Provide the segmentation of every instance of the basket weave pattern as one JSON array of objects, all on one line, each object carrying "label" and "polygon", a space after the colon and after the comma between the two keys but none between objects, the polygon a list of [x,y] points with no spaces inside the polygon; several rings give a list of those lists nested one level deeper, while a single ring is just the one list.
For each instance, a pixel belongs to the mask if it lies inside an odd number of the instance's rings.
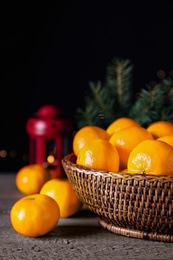
[{"label": "basket weave pattern", "polygon": [[154,176],[134,175],[108,172],[89,169],[75,164],[75,156],[71,154],[62,159],[63,166],[68,178],[81,201],[92,211],[98,215],[100,224],[109,230],[118,233],[118,227],[122,230],[130,229],[139,232],[143,232],[143,237],[150,233],[158,232],[156,233],[170,236],[164,240],[173,242],[173,176]]}]

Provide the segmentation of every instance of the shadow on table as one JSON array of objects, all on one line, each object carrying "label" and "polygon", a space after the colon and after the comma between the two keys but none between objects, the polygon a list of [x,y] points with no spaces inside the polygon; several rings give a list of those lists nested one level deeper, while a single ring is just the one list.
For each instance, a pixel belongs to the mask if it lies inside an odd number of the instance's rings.
[{"label": "shadow on table", "polygon": [[91,217],[97,217],[97,215],[93,212],[84,206],[83,206],[81,210],[77,213],[70,217],[67,218],[73,218],[78,217],[82,218]]},{"label": "shadow on table", "polygon": [[100,225],[98,223],[97,219],[97,215],[86,208],[84,208],[76,214],[70,217],[66,218],[60,218],[59,222],[55,228],[49,233],[42,238],[49,239],[62,238],[66,239],[81,238],[94,235],[104,232]]},{"label": "shadow on table", "polygon": [[95,237],[95,235],[103,232],[102,228],[98,227],[86,226],[56,226],[53,231],[43,237],[42,239],[46,239],[48,238],[49,240],[57,238],[58,239],[70,239],[85,238],[90,237],[94,235]]}]

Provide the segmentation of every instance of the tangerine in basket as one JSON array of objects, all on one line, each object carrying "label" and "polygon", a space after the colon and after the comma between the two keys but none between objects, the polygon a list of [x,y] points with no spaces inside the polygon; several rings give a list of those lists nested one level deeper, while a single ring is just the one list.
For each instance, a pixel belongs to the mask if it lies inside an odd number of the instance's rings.
[{"label": "tangerine in basket", "polygon": [[157,139],[164,136],[168,135],[172,135],[173,133],[173,124],[169,122],[165,121],[159,121],[155,122],[151,124],[147,127],[147,131],[151,133],[153,135],[154,139]]},{"label": "tangerine in basket", "polygon": [[157,140],[162,141],[167,143],[173,147],[173,135],[168,136],[170,135],[166,136],[164,136],[157,139]]},{"label": "tangerine in basket", "polygon": [[17,201],[13,206],[11,210],[10,217],[13,228],[19,233],[26,236],[33,237],[43,236],[54,228],[58,222],[60,217],[60,212],[59,207],[55,200],[45,195],[35,194],[33,195],[29,195],[22,198]]},{"label": "tangerine in basket", "polygon": [[84,145],[89,142],[93,140],[100,139],[104,139],[109,140],[110,137],[106,131],[106,130],[103,129],[99,127],[95,126],[86,126],[77,131],[73,139],[73,151],[76,156],[78,156],[79,152]]},{"label": "tangerine in basket", "polygon": [[126,169],[129,156],[134,147],[144,140],[153,139],[153,137],[151,133],[150,133],[144,128],[140,126],[133,126],[119,131],[113,134],[110,139],[110,143],[114,145],[117,149],[119,153],[120,157],[120,170]]},{"label": "tangerine in basket", "polygon": [[119,154],[115,146],[111,144],[108,140],[97,139],[92,141],[88,143],[80,150],[76,163],[85,167],[88,167],[93,169],[109,171],[118,171],[119,169]]},{"label": "tangerine in basket", "polygon": [[127,168],[122,170],[121,169],[120,173],[128,173],[128,169]]},{"label": "tangerine in basket", "polygon": [[126,128],[133,126],[140,126],[140,124],[136,121],[130,118],[124,117],[120,117],[122,118],[119,118],[114,121],[110,124],[106,130],[106,131],[109,135],[113,135],[112,134]]},{"label": "tangerine in basket", "polygon": [[27,195],[29,195],[39,193],[44,183],[51,179],[51,176],[48,170],[41,165],[37,164],[31,164],[23,167],[17,172],[16,177],[16,185],[19,190],[23,193]]},{"label": "tangerine in basket", "polygon": [[77,196],[71,184],[68,180],[62,179],[52,179],[50,180],[44,184],[40,192],[40,194],[44,194],[49,196],[53,198],[58,203],[60,210],[60,217],[68,217],[77,213],[81,208],[83,204],[82,203]]},{"label": "tangerine in basket", "polygon": [[166,143],[162,141],[154,140],[145,140],[139,144],[134,148],[130,154],[128,161],[128,172],[131,173],[141,173],[159,175],[173,175],[173,147]]}]

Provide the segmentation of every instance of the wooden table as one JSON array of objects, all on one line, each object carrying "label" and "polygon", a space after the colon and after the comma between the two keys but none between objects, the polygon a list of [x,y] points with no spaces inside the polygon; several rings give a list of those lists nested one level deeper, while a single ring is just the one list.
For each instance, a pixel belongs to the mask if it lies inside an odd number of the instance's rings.
[{"label": "wooden table", "polygon": [[139,260],[148,259],[173,259],[173,243],[170,243],[151,241],[126,237],[112,233],[99,226],[96,215],[91,212],[84,207],[80,212],[72,217],[66,218],[61,218],[56,227],[49,233],[42,237],[34,238],[23,236],[17,233],[13,228],[10,221],[10,212],[11,208],[16,201],[24,195],[18,191],[15,185],[15,173],[0,173],[0,260],[23,259],[43,259],[47,260],[56,259],[81,259],[102,259],[100,260],[109,259],[141,259]]}]

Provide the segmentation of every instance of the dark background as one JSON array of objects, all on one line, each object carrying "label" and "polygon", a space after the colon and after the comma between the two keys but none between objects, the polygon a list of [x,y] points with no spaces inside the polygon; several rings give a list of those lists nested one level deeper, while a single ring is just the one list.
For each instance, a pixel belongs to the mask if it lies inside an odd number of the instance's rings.
[{"label": "dark background", "polygon": [[134,88],[137,92],[147,83],[158,80],[156,71],[163,70],[168,77],[173,67],[173,3],[169,1],[152,1],[148,3],[144,1],[132,2],[132,1],[102,1],[72,1],[68,3],[64,1],[45,1],[34,3],[28,2],[12,3],[8,2],[0,8],[1,29],[0,54],[0,155],[2,150],[7,151],[7,157],[0,156],[0,171],[15,171],[28,162],[25,157],[28,152],[28,138],[25,127],[27,121],[43,104],[55,104],[63,108],[65,116],[73,119],[76,112],[77,107],[83,107],[85,90],[88,89],[88,81],[105,80],[106,65],[114,57],[129,58],[134,65]]}]

